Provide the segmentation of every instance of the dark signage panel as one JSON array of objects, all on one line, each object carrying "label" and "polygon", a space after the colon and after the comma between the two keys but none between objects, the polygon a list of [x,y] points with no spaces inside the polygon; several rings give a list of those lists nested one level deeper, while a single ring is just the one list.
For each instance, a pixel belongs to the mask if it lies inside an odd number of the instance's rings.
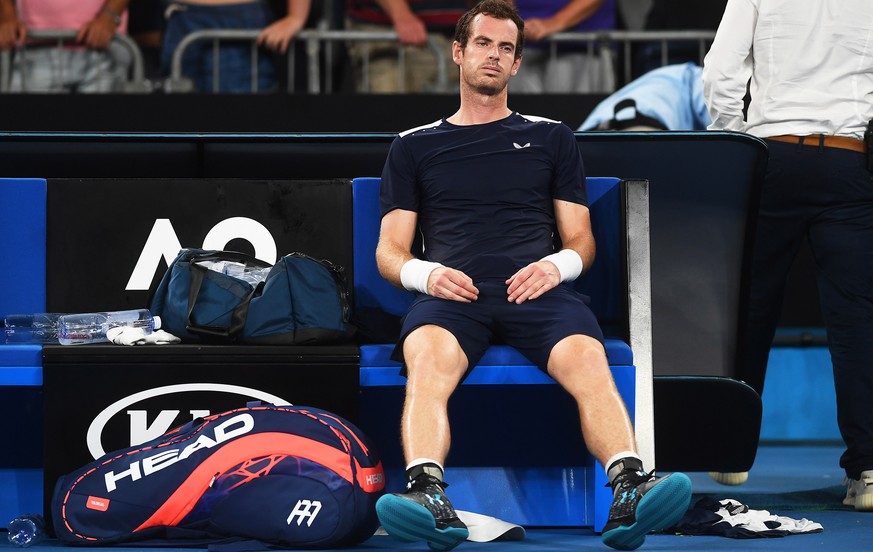
[{"label": "dark signage panel", "polygon": [[297,251],[341,265],[351,275],[352,241],[351,183],[347,180],[296,181],[219,179],[49,179],[48,184],[47,215],[47,310],[54,312],[87,312],[144,308],[148,306],[149,289],[153,289],[180,248],[198,247],[241,251],[271,262],[286,254]]},{"label": "dark signage panel", "polygon": [[359,354],[356,346],[289,347],[173,345],[169,346],[61,345],[45,347],[43,374],[44,441],[43,450],[45,509],[48,515],[52,493],[58,478],[89,463],[103,454],[146,442],[196,418],[241,407],[253,401],[323,408],[358,424],[359,413]]}]

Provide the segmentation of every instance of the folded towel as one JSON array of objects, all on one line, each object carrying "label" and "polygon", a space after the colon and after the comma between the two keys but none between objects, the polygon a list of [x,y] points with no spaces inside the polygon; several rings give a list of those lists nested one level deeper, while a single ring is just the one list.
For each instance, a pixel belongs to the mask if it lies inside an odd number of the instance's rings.
[{"label": "folded towel", "polygon": [[159,330],[146,334],[142,328],[136,328],[123,326],[109,329],[107,332],[107,337],[112,343],[120,345],[129,345],[168,344],[181,342],[181,339],[163,330]]}]

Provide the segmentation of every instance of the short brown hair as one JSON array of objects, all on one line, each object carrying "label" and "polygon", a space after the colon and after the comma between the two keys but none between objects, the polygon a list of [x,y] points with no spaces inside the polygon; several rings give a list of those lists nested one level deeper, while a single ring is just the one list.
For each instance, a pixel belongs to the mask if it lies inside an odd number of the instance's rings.
[{"label": "short brown hair", "polygon": [[462,48],[466,47],[471,31],[470,27],[474,18],[480,14],[489,16],[498,19],[514,21],[518,29],[516,46],[515,51],[515,58],[517,59],[521,57],[524,45],[524,21],[520,16],[514,4],[501,0],[482,0],[460,18],[456,26],[454,40],[460,43]]}]

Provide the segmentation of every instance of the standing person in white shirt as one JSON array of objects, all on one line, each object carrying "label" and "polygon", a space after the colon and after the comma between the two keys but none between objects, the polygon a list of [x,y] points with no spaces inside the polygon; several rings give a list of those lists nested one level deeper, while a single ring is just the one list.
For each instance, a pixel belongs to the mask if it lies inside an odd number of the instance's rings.
[{"label": "standing person in white shirt", "polygon": [[[868,169],[863,136],[873,113],[873,3],[869,0],[729,0],[712,46],[703,64],[704,94],[713,121],[709,129],[742,131],[767,140],[769,160],[759,211],[751,269],[750,310],[745,342],[739,352],[740,377],[761,393],[770,348],[779,319],[787,275],[803,239],[808,240],[815,262],[820,299],[833,365],[839,427],[847,448],[839,462],[846,471],[848,490],[844,504],[873,511],[873,365],[873,174]],[[748,79],[751,99],[745,121],[742,113]]]}]

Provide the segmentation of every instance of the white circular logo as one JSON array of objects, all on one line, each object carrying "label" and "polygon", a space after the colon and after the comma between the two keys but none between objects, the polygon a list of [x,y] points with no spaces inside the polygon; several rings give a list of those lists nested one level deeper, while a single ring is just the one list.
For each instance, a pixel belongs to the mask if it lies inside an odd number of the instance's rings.
[{"label": "white circular logo", "polygon": [[237,238],[243,238],[250,242],[254,248],[254,257],[271,264],[275,264],[277,257],[277,247],[273,238],[268,229],[259,222],[247,217],[232,217],[218,223],[210,230],[204,239],[203,249],[223,250],[230,241]]},{"label": "white circular logo", "polygon": [[144,400],[155,397],[177,393],[208,391],[241,395],[279,406],[287,406],[292,404],[277,396],[256,389],[234,385],[214,383],[190,383],[165,386],[142,391],[119,400],[107,407],[95,417],[88,429],[86,440],[89,451],[94,459],[102,457],[105,453],[101,441],[104,428],[110,419],[117,414],[132,405]]}]

